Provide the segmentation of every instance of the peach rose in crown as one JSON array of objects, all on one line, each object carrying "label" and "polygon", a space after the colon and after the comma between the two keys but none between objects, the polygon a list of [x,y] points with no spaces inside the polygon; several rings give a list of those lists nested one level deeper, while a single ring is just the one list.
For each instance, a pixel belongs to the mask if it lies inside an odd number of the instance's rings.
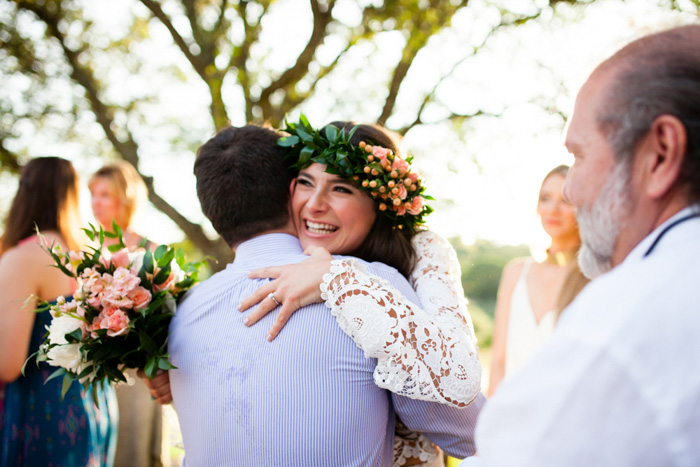
[{"label": "peach rose in crown", "polygon": [[402,175],[406,175],[409,171],[410,170],[410,166],[408,162],[403,159],[396,157],[393,162],[392,165],[392,169],[398,172]]},{"label": "peach rose in crown", "polygon": [[401,184],[397,186],[398,190],[398,194],[397,194],[402,200],[406,199],[406,198],[408,194],[407,190],[404,185],[405,184]]},{"label": "peach rose in crown", "polygon": [[407,177],[411,180],[412,183],[416,183],[419,178],[418,174],[414,172],[410,172],[412,173],[408,173]]},{"label": "peach rose in crown", "polygon": [[413,199],[412,203],[412,207],[407,209],[408,213],[412,215],[418,215],[423,210],[424,204],[424,200],[421,196],[417,196]]},{"label": "peach rose in crown", "polygon": [[374,146],[372,152],[374,156],[380,160],[380,164],[383,168],[388,162],[389,149],[385,148],[378,146]]}]

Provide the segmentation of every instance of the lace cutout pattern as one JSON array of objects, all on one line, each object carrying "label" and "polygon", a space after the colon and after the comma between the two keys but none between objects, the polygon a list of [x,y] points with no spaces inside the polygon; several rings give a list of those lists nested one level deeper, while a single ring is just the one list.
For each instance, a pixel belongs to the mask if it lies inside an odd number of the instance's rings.
[{"label": "lace cutout pattern", "polygon": [[459,263],[455,251],[447,241],[429,231],[420,233],[414,237],[413,244],[418,260],[409,278],[419,298],[422,308],[411,303],[386,281],[370,274],[361,263],[353,259],[334,260],[321,285],[322,297],[345,333],[351,337],[369,358],[378,359],[373,379],[377,385],[390,391],[410,398],[433,401],[465,407],[476,398],[480,391],[481,369],[473,326],[467,310],[461,282]]},{"label": "lace cutout pattern", "polygon": [[[393,467],[404,466],[410,460],[412,465],[416,466],[421,465],[429,466],[435,461],[440,451],[430,440],[423,435],[407,428],[397,416],[396,421],[394,447],[394,458]],[[422,461],[420,464],[416,464],[416,460]]]}]

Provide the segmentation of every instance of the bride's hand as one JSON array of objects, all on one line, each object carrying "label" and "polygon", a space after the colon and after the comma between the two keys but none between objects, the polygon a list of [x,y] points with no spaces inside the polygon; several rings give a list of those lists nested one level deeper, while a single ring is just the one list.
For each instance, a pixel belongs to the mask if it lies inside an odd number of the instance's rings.
[{"label": "bride's hand", "polygon": [[[262,268],[251,271],[247,276],[252,279],[259,278],[270,278],[275,279],[264,285],[243,300],[237,309],[242,312],[248,309],[257,303],[258,307],[248,316],[244,320],[245,326],[251,326],[272,310],[281,305],[279,313],[267,336],[267,341],[272,341],[279,333],[293,313],[301,307],[314,303],[321,302],[320,284],[322,283],[324,274],[330,272],[332,257],[324,247],[309,247],[304,253],[310,255],[309,259],[295,264]],[[273,295],[275,300],[268,298],[269,294]]]}]

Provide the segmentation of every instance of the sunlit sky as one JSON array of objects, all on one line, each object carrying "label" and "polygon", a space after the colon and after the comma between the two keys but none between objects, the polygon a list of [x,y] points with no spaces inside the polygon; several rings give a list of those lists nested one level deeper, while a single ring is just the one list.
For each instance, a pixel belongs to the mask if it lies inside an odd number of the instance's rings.
[{"label": "sunlit sky", "polygon": [[[594,66],[628,41],[644,33],[699,19],[658,7],[655,0],[599,0],[579,16],[574,9],[564,9],[564,19],[548,19],[498,33],[477,56],[464,61],[438,89],[438,99],[447,105],[428,108],[423,121],[440,121],[448,110],[471,113],[479,109],[501,115],[470,120],[460,138],[450,124],[429,124],[408,132],[403,147],[415,156],[415,164],[424,175],[437,212],[429,217],[429,226],[446,237],[461,237],[466,244],[481,238],[504,244],[526,244],[542,249],[547,243],[535,213],[536,195],[543,176],[554,166],[573,161],[563,148],[562,119],[543,111],[541,103],[554,104],[569,116],[575,94]],[[479,8],[488,13],[483,1],[474,0],[464,12],[453,17],[453,33],[432,38],[430,48],[441,52],[419,54],[407,78],[394,115],[387,124],[398,127],[415,117],[411,112],[422,98],[422,90],[431,88],[436,78],[452,67],[487,29],[482,24],[493,19],[479,16]],[[156,174],[158,192],[192,221],[206,222],[199,209],[192,170],[193,154],[183,151],[173,153],[165,143],[170,127],[145,124],[137,129],[142,154],[154,154],[160,157],[143,158],[141,169],[146,174]],[[332,120],[368,121],[378,116],[383,100],[367,95],[358,97],[359,105],[334,109],[334,94],[349,92],[347,82],[331,81],[318,87],[317,95],[301,109],[318,126]],[[163,123],[167,117],[209,101],[202,84],[182,84],[161,90],[153,108],[153,122]],[[39,134],[23,136],[29,155],[58,155],[72,160],[85,180],[102,164],[98,158],[85,158],[85,149],[75,144],[60,144]],[[133,228],[160,243],[182,240],[182,233],[163,215],[148,205],[136,218]],[[117,3],[99,0],[90,3],[117,36],[126,23]],[[387,33],[378,38],[379,44],[371,59],[394,63],[403,43]],[[289,10],[280,16],[299,15],[297,23],[310,25],[307,1],[285,0],[277,8]],[[210,123],[205,115],[195,115],[187,138],[203,141],[211,135]],[[110,78],[124,83],[112,92],[134,93],[144,83],[117,68]],[[0,179],[0,209],[4,215],[17,184],[4,174]],[[148,67],[166,67],[182,59],[177,52],[160,50],[149,59]],[[285,40],[283,48],[272,48],[268,60],[284,62],[296,58],[289,53],[296,45]],[[352,91],[361,94],[372,76],[353,76]],[[85,221],[93,221],[86,187],[81,202]],[[150,31],[154,43],[170,41],[164,29],[155,27]],[[240,108],[240,96],[229,90],[225,98],[229,108]],[[330,41],[318,52],[331,54],[339,46]],[[230,113],[233,125],[245,124],[239,111]],[[306,37],[297,34],[298,48],[302,47]],[[525,1],[511,1],[515,7]],[[347,8],[348,16],[355,10]]]}]

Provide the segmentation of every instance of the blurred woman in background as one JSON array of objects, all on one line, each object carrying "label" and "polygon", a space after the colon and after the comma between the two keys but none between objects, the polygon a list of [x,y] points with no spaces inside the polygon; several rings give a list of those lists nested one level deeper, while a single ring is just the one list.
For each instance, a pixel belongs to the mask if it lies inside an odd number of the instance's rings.
[{"label": "blurred woman in background", "polygon": [[94,403],[91,391],[84,391],[79,383],[73,381],[65,396],[61,397],[62,377],[44,382],[55,369],[44,362],[38,365],[33,361],[27,364],[24,377],[19,373],[28,356],[37,351],[52,317],[48,310],[38,314],[33,313],[38,299],[54,301],[60,296],[69,297],[75,292],[76,283],[53,266],[53,259],[41,247],[41,240],[35,233],[35,228],[39,229],[46,245],[60,246],[64,251],[80,249],[77,241],[80,225],[78,202],[78,178],[70,161],[55,157],[32,159],[22,170],[18,189],[5,223],[5,231],[0,241],[0,349],[0,380],[7,382],[4,405],[4,413],[0,413],[0,465],[15,466],[53,465],[58,466],[112,466],[116,441],[117,417],[116,399],[113,388],[107,387],[97,393],[98,407]]},{"label": "blurred woman in background", "polygon": [[588,281],[581,273],[576,260],[576,255],[580,246],[580,240],[573,207],[563,199],[562,190],[569,167],[562,165],[550,171],[544,179],[540,188],[537,211],[545,231],[552,240],[545,261],[537,262],[530,258],[516,259],[507,264],[503,271],[499,287],[495,312],[495,324],[492,348],[492,360],[488,396],[493,394],[500,382],[525,364],[549,337],[562,310],[569,304]]},{"label": "blurred woman in background", "polygon": [[[130,229],[131,223],[137,210],[146,200],[148,193],[145,183],[134,167],[126,161],[117,161],[104,166],[92,175],[88,184],[91,195],[91,204],[94,217],[106,231],[111,232],[113,221],[119,226],[123,233],[125,243],[129,249],[136,249],[144,238]],[[105,239],[106,246],[116,243],[116,239]],[[155,245],[148,241],[149,248]]]},{"label": "blurred woman in background", "polygon": [[[141,379],[137,377],[134,371],[128,370],[128,375],[134,386],[122,384],[117,386],[116,392],[118,400],[120,420],[115,461],[116,466],[132,466],[155,467],[163,465],[162,452],[162,408],[152,400],[147,388]],[[123,232],[125,245],[131,250],[138,248],[145,238],[131,230],[130,226],[135,213],[147,198],[147,189],[143,180],[132,165],[125,161],[117,161],[101,167],[90,179],[88,184],[91,195],[91,203],[94,217],[106,231],[112,232],[114,221]],[[105,247],[118,242],[116,239],[105,238]],[[150,249],[155,248],[153,243],[145,241],[144,246]]]}]

